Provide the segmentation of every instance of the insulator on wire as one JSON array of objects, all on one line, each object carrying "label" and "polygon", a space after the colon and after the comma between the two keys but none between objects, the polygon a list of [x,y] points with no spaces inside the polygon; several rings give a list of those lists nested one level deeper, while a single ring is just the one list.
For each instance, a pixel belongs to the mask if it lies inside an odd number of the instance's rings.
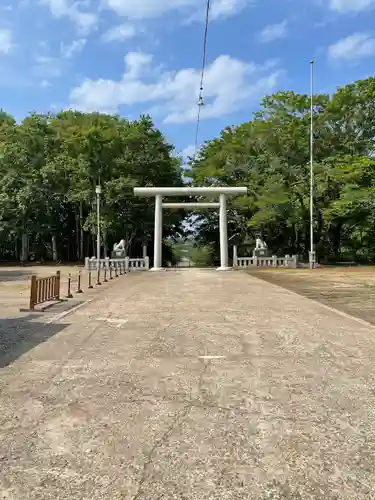
[{"label": "insulator on wire", "polygon": [[204,103],[203,98],[204,97],[200,96],[197,104],[199,106],[204,106]]}]

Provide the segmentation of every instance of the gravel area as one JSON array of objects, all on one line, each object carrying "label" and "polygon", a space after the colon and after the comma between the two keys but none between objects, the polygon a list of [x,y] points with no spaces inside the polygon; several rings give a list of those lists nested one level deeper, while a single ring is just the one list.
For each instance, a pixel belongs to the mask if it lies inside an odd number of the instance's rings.
[{"label": "gravel area", "polygon": [[[61,298],[66,297],[68,290],[68,283],[69,273],[71,276],[71,289],[73,294],[77,288],[78,273],[80,269],[82,274],[81,285],[87,291],[87,273],[83,266],[75,265],[36,265],[32,266],[0,266],[0,318],[17,318],[19,315],[20,308],[28,308],[30,296],[30,280],[32,273],[40,277],[45,277],[55,275],[58,269],[61,274]],[[93,283],[96,279],[93,275]]]},{"label": "gravel area", "polygon": [[126,500],[256,500],[375,499],[375,436],[374,383],[375,330],[320,306],[308,299],[241,272],[217,272],[213,270],[188,269],[161,273],[138,273],[129,280],[119,280],[74,313],[40,329],[59,328],[57,332],[0,370],[0,490],[3,499]]}]

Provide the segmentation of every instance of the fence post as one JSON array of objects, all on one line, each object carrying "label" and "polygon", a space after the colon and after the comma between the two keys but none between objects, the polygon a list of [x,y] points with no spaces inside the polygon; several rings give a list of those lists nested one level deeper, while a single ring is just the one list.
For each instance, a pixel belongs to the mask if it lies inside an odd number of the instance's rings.
[{"label": "fence post", "polygon": [[60,300],[60,289],[61,279],[61,275],[60,271],[58,271],[56,272],[55,287],[55,296],[56,300]]},{"label": "fence post", "polygon": [[237,245],[233,245],[233,267],[236,268],[238,267],[238,258]]},{"label": "fence post", "polygon": [[88,274],[88,288],[91,289],[93,288],[92,281],[91,269],[90,271],[89,269]]},{"label": "fence post", "polygon": [[144,264],[145,270],[149,270],[149,258],[147,255],[144,259]]},{"label": "fence post", "polygon": [[110,264],[109,271],[110,276],[110,280],[114,279],[113,278],[113,274],[112,276],[113,271],[112,266],[113,266],[111,262]]},{"label": "fence post", "polygon": [[85,257],[85,268],[89,270],[89,262],[90,258],[89,257]]},{"label": "fence post", "polygon": [[277,257],[278,256],[274,255],[272,257],[273,261],[271,262],[273,263],[273,267],[277,267]]},{"label": "fence post", "polygon": [[68,292],[66,297],[69,298],[73,298],[73,296],[71,292],[71,273],[69,273],[68,280]]},{"label": "fence post", "polygon": [[100,278],[100,263],[97,270],[97,278],[96,285],[101,285]]},{"label": "fence post", "polygon": [[107,275],[107,268],[105,264],[104,271],[104,278],[103,282],[106,283],[108,282]]},{"label": "fence post", "polygon": [[76,293],[78,294],[83,293],[83,291],[81,287],[81,272],[79,269],[78,273],[78,277],[77,288]]},{"label": "fence post", "polygon": [[258,267],[258,256],[254,256],[253,259],[253,263],[254,267]]},{"label": "fence post", "polygon": [[33,274],[31,277],[30,294],[30,301],[29,308],[32,312],[34,309],[37,298],[36,296],[37,294],[37,286],[36,275]]},{"label": "fence post", "polygon": [[297,268],[298,264],[298,259],[297,255],[292,255],[292,259],[291,264],[293,268]]},{"label": "fence post", "polygon": [[130,258],[128,257],[126,257],[124,263],[124,267],[125,273],[129,272],[130,268]]},{"label": "fence post", "polygon": [[118,270],[117,261],[114,262],[115,270],[115,276],[117,279],[118,275]]}]

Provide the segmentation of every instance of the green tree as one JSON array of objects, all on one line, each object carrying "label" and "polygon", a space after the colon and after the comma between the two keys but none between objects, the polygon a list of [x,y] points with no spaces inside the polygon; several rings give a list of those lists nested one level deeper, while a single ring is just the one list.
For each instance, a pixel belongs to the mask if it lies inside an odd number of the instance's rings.
[{"label": "green tree", "polygon": [[[218,138],[205,142],[195,162],[191,160],[190,171],[186,174],[192,178],[193,185],[245,185],[248,189],[248,196],[235,199],[229,205],[229,221],[230,232],[242,233],[244,239],[255,241],[256,234],[262,234],[273,251],[283,253],[301,253],[306,255],[309,247],[309,161],[310,97],[288,91],[277,93],[262,100],[260,109],[251,121],[238,126],[225,128]],[[313,101],[314,123],[314,170],[315,174],[314,199],[314,234],[318,256],[327,260],[341,258],[344,254],[353,253],[359,258],[374,260],[375,254],[371,241],[374,225],[372,219],[372,187],[374,183],[373,165],[374,111],[375,78],[369,78],[339,89],[331,97],[327,95],[315,95]],[[199,215],[199,239],[202,244],[212,245],[218,253],[217,214]]]}]

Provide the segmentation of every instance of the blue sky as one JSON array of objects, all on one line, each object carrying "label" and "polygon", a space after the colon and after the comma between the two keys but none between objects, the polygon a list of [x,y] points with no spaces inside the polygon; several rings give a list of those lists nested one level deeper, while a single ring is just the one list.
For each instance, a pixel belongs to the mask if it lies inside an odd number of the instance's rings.
[{"label": "blue sky", "polygon": [[[202,54],[205,0],[0,0],[0,106],[20,120],[30,111],[54,111],[70,107],[90,111],[118,112],[125,117],[136,118],[141,113],[151,113],[156,124],[176,147],[177,152],[192,153],[195,136],[196,110]],[[281,89],[292,89],[298,92],[309,92],[309,60],[316,60],[316,92],[332,92],[336,87],[373,74],[375,50],[375,0],[212,0],[204,94],[205,106],[203,110],[199,142],[215,137],[223,127],[249,120],[263,96]]]}]

